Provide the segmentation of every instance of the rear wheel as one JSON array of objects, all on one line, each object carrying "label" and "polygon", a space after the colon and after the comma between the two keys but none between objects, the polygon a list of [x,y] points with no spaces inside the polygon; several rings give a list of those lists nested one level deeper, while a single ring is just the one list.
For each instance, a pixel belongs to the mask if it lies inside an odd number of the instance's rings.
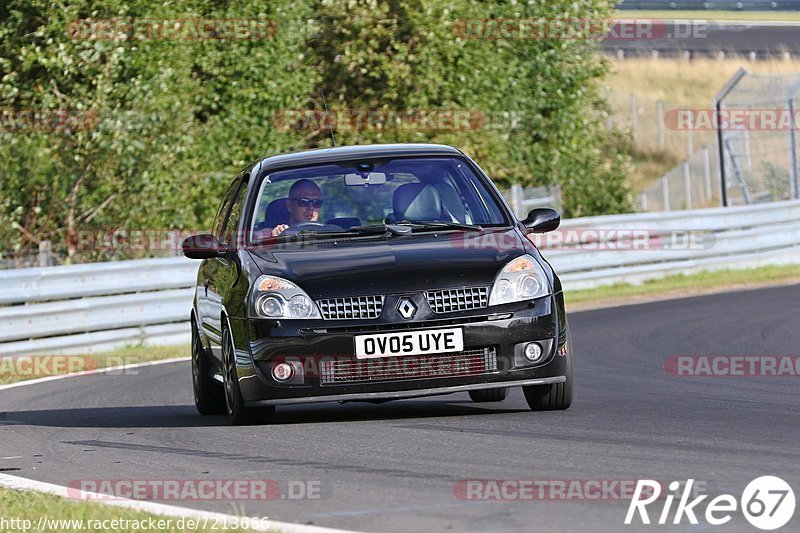
[{"label": "rear wheel", "polygon": [[250,425],[267,423],[275,412],[275,406],[258,408],[245,407],[243,398],[239,387],[238,374],[236,370],[234,347],[230,333],[227,327],[223,327],[222,344],[224,389],[225,393],[225,403],[229,419],[232,425]]},{"label": "rear wheel", "polygon": [[500,387],[502,388],[475,390],[469,391],[469,395],[472,401],[477,403],[492,402],[499,402],[505,400],[509,393],[509,387]]},{"label": "rear wheel", "polygon": [[222,387],[211,378],[211,365],[201,341],[196,322],[192,319],[192,342],[191,351],[194,400],[198,412],[203,415],[220,415],[225,413],[225,400]]}]

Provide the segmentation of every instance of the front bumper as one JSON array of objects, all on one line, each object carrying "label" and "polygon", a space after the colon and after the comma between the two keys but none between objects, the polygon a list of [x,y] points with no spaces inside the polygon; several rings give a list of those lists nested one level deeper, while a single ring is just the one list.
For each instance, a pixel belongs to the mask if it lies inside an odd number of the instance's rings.
[{"label": "front bumper", "polygon": [[[241,321],[249,357],[244,357],[244,346],[237,345],[237,364],[241,390],[247,406],[354,400],[386,400],[510,386],[539,385],[564,382],[567,365],[566,351],[562,349],[567,343],[566,323],[561,293],[532,301],[499,307],[445,315],[421,322],[385,323],[345,321],[279,321],[256,319]],[[396,371],[388,372],[377,362],[380,374],[369,370],[372,361],[357,361],[354,355],[354,335],[441,328],[462,328],[464,344],[464,353],[417,356],[437,371],[406,373],[409,365],[399,364],[415,356],[382,359]],[[363,370],[351,380],[336,383],[330,379],[331,361],[351,362]],[[271,369],[277,362],[290,362],[296,370],[294,379],[282,384],[272,377]],[[528,362],[522,354],[525,344],[537,341],[546,351],[537,363]],[[492,355],[482,358],[486,366],[477,367],[471,363],[459,365],[459,355],[477,353]],[[443,360],[456,361],[452,366],[444,366]],[[414,369],[419,370],[420,361],[412,361]]]}]

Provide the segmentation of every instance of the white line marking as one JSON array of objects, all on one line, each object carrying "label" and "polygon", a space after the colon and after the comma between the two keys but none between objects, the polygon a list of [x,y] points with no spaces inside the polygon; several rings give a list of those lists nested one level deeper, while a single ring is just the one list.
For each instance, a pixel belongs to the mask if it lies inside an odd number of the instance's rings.
[{"label": "white line marking", "polygon": [[63,379],[123,370],[179,362],[189,361],[191,358],[187,356],[183,357],[121,365],[57,375],[49,376],[0,385],[0,391],[25,386]]},{"label": "white line marking", "polygon": [[8,457],[4,457],[0,458],[0,459],[4,460],[17,459],[24,457],[22,456],[10,456]]},{"label": "white line marking", "polygon": [[[103,495],[83,491],[87,497],[85,501],[106,505],[131,509],[158,515],[182,518],[202,518],[215,519],[222,523],[232,523],[236,516],[146,501],[116,498],[111,501],[103,501]],[[77,502],[76,498],[70,498],[66,487],[5,474],[0,474],[0,486],[15,490],[29,490],[58,496]],[[262,528],[256,520],[256,527],[250,528],[256,531],[284,531],[288,533],[354,533],[352,531],[269,520]],[[91,499],[97,497],[97,502]]]},{"label": "white line marking", "polygon": [[[88,492],[83,492],[88,496],[87,501],[91,501],[96,497],[95,503],[138,510],[158,515],[189,518],[200,518],[215,519],[221,522],[225,520],[232,522],[237,516],[152,502],[116,498],[112,501],[104,501],[102,495]],[[189,361],[190,357],[177,358],[130,364],[51,376],[22,381],[0,386],[0,391],[13,388],[68,378],[142,367]],[[5,474],[0,474],[0,486],[15,490],[30,490],[54,495],[65,498],[69,497],[66,487],[42,482]],[[266,527],[250,527],[256,531],[284,531],[288,533],[356,533],[352,531],[269,520]],[[4,459],[16,459],[22,456],[1,458]]]}]

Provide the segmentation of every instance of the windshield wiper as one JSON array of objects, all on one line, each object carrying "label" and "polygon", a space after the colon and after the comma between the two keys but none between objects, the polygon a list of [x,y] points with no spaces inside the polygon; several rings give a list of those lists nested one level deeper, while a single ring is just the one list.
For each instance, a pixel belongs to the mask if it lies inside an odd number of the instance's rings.
[{"label": "windshield wiper", "polygon": [[[388,237],[398,235],[403,235],[411,233],[412,228],[405,226],[400,226],[392,224],[374,224],[376,225],[358,226],[354,226],[350,228],[339,231],[324,231],[309,229],[301,231],[293,235],[286,236],[288,241],[292,236],[302,239],[309,237],[316,239],[337,239],[350,237],[369,236],[381,236]],[[280,239],[281,235],[276,238]]]},{"label": "windshield wiper", "polygon": [[412,228],[412,230],[435,230],[448,229],[468,231],[481,231],[484,229],[479,225],[468,224],[453,222],[431,221],[414,221],[404,220],[397,223],[400,225],[405,225]]},{"label": "windshield wiper", "polygon": [[375,233],[388,235],[405,235],[411,233],[412,228],[408,226],[393,224],[373,224],[375,225],[359,226],[350,227],[349,232],[354,232],[359,235],[366,234],[371,234]]},{"label": "windshield wiper", "polygon": [[[362,226],[356,226],[338,231],[324,231],[307,229],[288,235],[268,236],[260,239],[252,244],[258,245],[268,242],[291,242],[295,241],[327,239],[339,239],[351,237],[372,236],[382,236],[386,238],[411,234],[414,230],[437,229],[448,228],[450,223],[443,223],[419,224],[414,222],[404,221],[400,224],[377,224]],[[480,226],[464,226],[464,229],[480,229]],[[460,229],[461,225],[453,223],[455,229]]]}]

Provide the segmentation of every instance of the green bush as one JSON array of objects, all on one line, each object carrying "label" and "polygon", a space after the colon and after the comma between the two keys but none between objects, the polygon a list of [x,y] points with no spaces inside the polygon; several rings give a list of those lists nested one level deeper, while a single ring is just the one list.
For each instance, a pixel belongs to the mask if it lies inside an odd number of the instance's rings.
[{"label": "green bush", "polygon": [[[625,177],[628,161],[621,142],[601,126],[604,106],[596,85],[607,69],[592,40],[470,39],[459,33],[459,20],[491,18],[600,18],[609,16],[612,2],[593,0],[535,3],[500,2],[494,5],[465,0],[239,1],[178,0],[159,4],[143,0],[68,0],[57,10],[46,0],[9,0],[0,6],[0,108],[6,112],[72,110],[91,121],[83,127],[35,131],[0,128],[0,251],[34,249],[40,240],[49,240],[72,261],[127,257],[99,251],[81,258],[75,237],[84,229],[201,229],[209,227],[222,190],[246,163],[265,155],[332,144],[326,128],[290,128],[281,120],[290,110],[321,110],[323,92],[332,111],[463,111],[501,119],[500,123],[457,128],[396,128],[338,129],[338,144],[389,142],[438,142],[457,146],[475,158],[498,184],[561,185],[566,216],[624,212],[630,208]],[[75,37],[76,20],[227,18],[268,19],[278,23],[272,38],[248,40],[103,40]]]}]

